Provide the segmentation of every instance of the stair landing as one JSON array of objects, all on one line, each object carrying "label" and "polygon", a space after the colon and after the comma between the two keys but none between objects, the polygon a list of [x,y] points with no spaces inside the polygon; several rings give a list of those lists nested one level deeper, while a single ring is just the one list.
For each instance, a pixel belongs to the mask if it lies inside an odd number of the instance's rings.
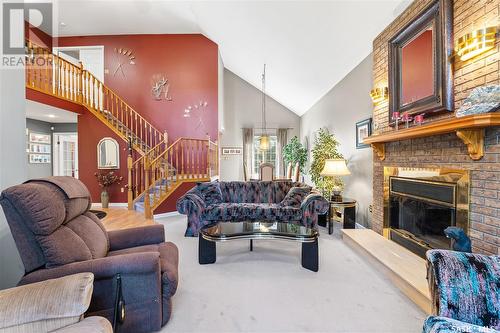
[{"label": "stair landing", "polygon": [[426,261],[405,248],[369,229],[343,229],[342,234],[344,242],[358,252],[379,270],[382,274],[388,278],[409,298],[427,314],[431,314],[431,298],[426,277],[427,274]]}]

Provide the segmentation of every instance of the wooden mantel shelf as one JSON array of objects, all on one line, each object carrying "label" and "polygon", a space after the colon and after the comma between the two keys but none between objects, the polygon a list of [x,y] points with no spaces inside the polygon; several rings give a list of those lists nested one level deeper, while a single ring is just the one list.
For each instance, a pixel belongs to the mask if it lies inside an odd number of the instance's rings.
[{"label": "wooden mantel shelf", "polygon": [[395,130],[385,133],[370,136],[364,140],[364,143],[371,144],[381,161],[385,159],[385,143],[390,142],[419,138],[450,133],[455,133],[464,143],[468,147],[469,156],[474,160],[478,160],[482,158],[484,154],[484,128],[494,126],[500,126],[500,113],[488,113],[486,114],[474,115],[457,118],[446,119],[433,122],[420,126],[415,126],[408,129]]}]

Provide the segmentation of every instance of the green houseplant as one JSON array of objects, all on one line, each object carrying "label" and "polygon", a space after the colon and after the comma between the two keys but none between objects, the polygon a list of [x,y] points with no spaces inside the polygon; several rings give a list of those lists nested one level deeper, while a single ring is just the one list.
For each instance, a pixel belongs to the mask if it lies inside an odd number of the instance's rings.
[{"label": "green houseplant", "polygon": [[326,159],[343,158],[343,155],[338,150],[339,143],[333,134],[329,133],[328,129],[322,127],[318,132],[317,136],[314,142],[314,146],[312,149],[312,162],[310,168],[311,181],[313,181],[317,188],[321,189],[324,195],[330,197],[335,187],[342,189],[343,185],[342,179],[338,177],[322,177],[320,174],[324,167]]},{"label": "green houseplant", "polygon": [[307,161],[307,149],[300,142],[297,136],[294,136],[290,141],[290,142],[285,145],[283,149],[283,158],[286,164],[291,163],[293,167],[298,161],[301,173],[305,172],[304,171],[305,165]]}]

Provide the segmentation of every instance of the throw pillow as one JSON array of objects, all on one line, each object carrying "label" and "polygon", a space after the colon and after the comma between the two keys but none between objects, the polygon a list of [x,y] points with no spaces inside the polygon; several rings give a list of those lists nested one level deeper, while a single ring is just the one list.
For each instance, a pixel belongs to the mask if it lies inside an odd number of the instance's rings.
[{"label": "throw pillow", "polygon": [[296,208],[300,208],[300,206],[303,200],[311,191],[311,187],[309,186],[303,186],[301,187],[292,187],[281,202],[280,204],[283,206],[290,206]]},{"label": "throw pillow", "polygon": [[205,202],[207,206],[213,204],[217,204],[222,202],[222,193],[220,187],[220,185],[218,181],[214,181],[212,182],[198,183],[197,188],[202,198]]}]

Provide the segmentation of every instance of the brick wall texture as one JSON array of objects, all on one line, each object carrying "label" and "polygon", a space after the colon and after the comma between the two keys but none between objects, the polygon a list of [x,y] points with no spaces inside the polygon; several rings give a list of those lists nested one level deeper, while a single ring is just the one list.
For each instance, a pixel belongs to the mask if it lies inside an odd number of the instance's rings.
[{"label": "brick wall texture", "polygon": [[[479,161],[471,160],[463,143],[453,134],[449,134],[396,142],[386,144],[386,158],[381,162],[374,153],[374,194],[372,228],[381,234],[383,230],[383,175],[385,166],[423,167],[441,168],[445,167],[470,170],[471,184],[469,235],[472,239],[474,252],[493,254],[500,254],[500,128],[487,128],[485,140],[485,156]],[[492,84],[500,84],[500,41],[497,41],[495,48],[466,62],[462,62],[458,57],[453,60],[455,109],[461,105],[463,100],[475,87]],[[453,5],[454,27],[454,41],[466,33],[485,26],[495,26],[499,24],[500,0],[455,0]],[[374,88],[388,86],[388,40],[411,21],[426,7],[433,1],[430,0],[416,0],[373,41],[374,66],[373,71]],[[388,101],[374,105],[373,118],[373,130],[375,134],[394,130],[388,123]],[[449,117],[454,117],[454,113],[450,112],[425,120],[432,121]]]}]

